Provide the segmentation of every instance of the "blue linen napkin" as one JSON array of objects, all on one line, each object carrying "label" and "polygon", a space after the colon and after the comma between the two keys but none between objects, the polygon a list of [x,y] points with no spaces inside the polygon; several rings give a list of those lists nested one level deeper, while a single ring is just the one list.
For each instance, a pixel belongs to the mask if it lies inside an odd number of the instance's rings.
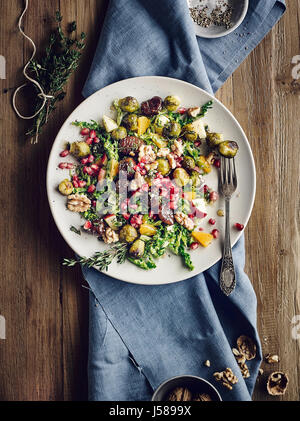
[{"label": "blue linen napkin", "polygon": [[[204,273],[180,283],[153,287],[128,284],[114,279],[93,269],[83,268],[83,273],[92,290],[90,298],[89,381],[89,400],[118,401],[150,400],[153,392],[161,382],[176,375],[189,374],[200,376],[210,381],[216,386],[224,400],[250,401],[261,360],[260,342],[256,328],[256,297],[251,284],[244,272],[244,237],[234,246],[233,254],[237,278],[237,288],[229,298],[222,294],[219,287],[220,262]],[[284,13],[285,1],[265,0],[250,0],[249,11],[242,25],[230,35],[217,39],[196,38],[185,0],[162,1],[158,0],[111,0],[91,71],[83,92],[86,97],[108,84],[130,77],[149,75],[163,75],[188,81],[210,92],[215,92],[260,41]],[[236,340],[242,333],[256,340],[258,350],[256,358],[248,363],[251,377],[244,381],[231,350],[236,344]],[[214,380],[213,373],[231,367],[238,378],[238,382],[230,392]],[[204,366],[206,360],[211,360],[211,368]]]}]

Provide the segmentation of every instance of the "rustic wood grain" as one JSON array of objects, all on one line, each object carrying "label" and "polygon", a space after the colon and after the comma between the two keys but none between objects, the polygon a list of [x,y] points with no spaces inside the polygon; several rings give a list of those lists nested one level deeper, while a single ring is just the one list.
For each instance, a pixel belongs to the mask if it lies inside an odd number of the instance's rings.
[{"label": "rustic wood grain", "polygon": [[[37,146],[25,143],[23,135],[27,125],[15,117],[11,107],[11,91],[4,93],[2,89],[12,89],[23,80],[20,69],[30,54],[30,47],[18,33],[15,26],[23,4],[20,0],[0,1],[1,18],[0,33],[0,54],[7,58],[7,80],[0,80],[0,126],[2,145],[0,152],[1,166],[1,178],[0,201],[2,205],[0,257],[2,275],[0,281],[0,314],[5,316],[7,323],[7,340],[0,342],[0,400],[85,400],[87,396],[86,372],[88,341],[88,291],[81,286],[84,282],[78,269],[71,270],[60,267],[62,257],[73,255],[57,231],[48,208],[45,189],[46,165],[51,146],[60,125],[81,100],[81,92],[100,33],[108,0],[55,0],[51,2],[32,0],[30,12],[25,19],[25,29],[40,46],[45,40],[55,7],[60,9],[66,22],[77,19],[78,31],[88,32],[88,44],[79,70],[70,82],[67,96],[48,125]],[[286,15],[219,91],[217,96],[235,115],[247,133],[256,161],[258,181],[254,211],[246,232],[247,262],[246,270],[252,281],[258,297],[258,324],[264,351],[278,353],[282,361],[273,367],[264,364],[265,374],[258,382],[254,398],[258,400],[275,400],[268,397],[265,390],[265,379],[267,374],[277,367],[289,373],[290,381],[289,389],[282,400],[300,400],[300,341],[293,340],[291,334],[293,316],[300,313],[299,260],[298,228],[299,224],[299,147],[300,121],[299,117],[300,83],[291,78],[292,57],[300,54],[299,35],[299,19],[300,1],[289,0]]]}]

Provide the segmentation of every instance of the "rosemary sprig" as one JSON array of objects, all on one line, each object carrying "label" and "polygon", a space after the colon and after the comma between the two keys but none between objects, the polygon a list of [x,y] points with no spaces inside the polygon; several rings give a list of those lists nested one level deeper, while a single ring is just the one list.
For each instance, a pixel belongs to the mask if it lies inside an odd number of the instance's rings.
[{"label": "rosemary sprig", "polygon": [[98,252],[91,258],[80,257],[78,260],[74,259],[64,259],[63,266],[73,267],[77,264],[81,264],[82,266],[86,266],[90,268],[94,266],[98,268],[101,271],[107,271],[110,264],[116,259],[117,263],[121,264],[125,262],[127,254],[127,245],[124,243],[120,243],[113,246],[108,250],[104,252]]},{"label": "rosemary sprig", "polygon": [[[32,128],[26,134],[34,139],[34,143],[37,143],[39,135],[42,131],[43,126],[48,122],[49,116],[54,110],[57,102],[63,100],[66,94],[64,88],[73,72],[77,69],[82,52],[85,46],[84,40],[87,36],[82,32],[79,39],[72,37],[72,34],[77,30],[76,22],[71,23],[67,35],[63,32],[61,24],[63,18],[58,10],[56,14],[57,29],[50,35],[50,39],[44,55],[39,60],[33,59],[30,64],[29,68],[32,73],[33,77],[40,84],[47,95],[53,96],[53,98],[48,100],[46,105],[34,120]],[[38,100],[36,107],[38,111],[40,104]]]}]

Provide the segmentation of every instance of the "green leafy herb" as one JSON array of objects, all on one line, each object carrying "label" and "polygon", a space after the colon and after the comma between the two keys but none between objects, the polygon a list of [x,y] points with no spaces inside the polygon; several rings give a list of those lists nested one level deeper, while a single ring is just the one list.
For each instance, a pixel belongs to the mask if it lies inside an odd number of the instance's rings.
[{"label": "green leafy herb", "polygon": [[110,264],[116,259],[119,264],[121,264],[125,262],[127,254],[127,245],[124,243],[120,243],[113,246],[108,250],[104,252],[100,252],[96,253],[92,258],[87,258],[83,257],[78,259],[79,260],[74,259],[70,260],[68,259],[64,259],[63,266],[73,267],[77,264],[80,264],[84,266],[91,267],[95,266],[101,271],[107,271]]},{"label": "green leafy herb", "polygon": [[81,231],[76,228],[77,227],[71,226],[70,228],[70,232],[71,231],[78,235],[81,235]]},{"label": "green leafy herb", "polygon": [[[57,102],[63,100],[66,94],[64,88],[73,72],[77,69],[82,52],[85,46],[84,40],[86,36],[83,32],[78,39],[71,36],[76,30],[76,21],[71,24],[67,35],[63,32],[61,24],[62,18],[60,12],[56,12],[57,29],[50,35],[49,43],[44,54],[39,60],[35,59],[32,60],[29,67],[32,73],[33,78],[41,85],[45,93],[53,98],[48,100],[46,105],[36,117],[34,120],[32,128],[28,131],[27,135],[35,139],[36,143],[44,125],[48,122],[49,116],[54,110]],[[40,106],[40,101],[36,105],[36,111]]]}]

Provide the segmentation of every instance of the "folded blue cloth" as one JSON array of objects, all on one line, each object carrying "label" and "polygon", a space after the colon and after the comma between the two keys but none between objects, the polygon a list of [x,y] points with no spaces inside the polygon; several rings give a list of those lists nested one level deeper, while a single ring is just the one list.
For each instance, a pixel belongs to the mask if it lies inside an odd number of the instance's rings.
[{"label": "folded blue cloth", "polygon": [[[244,272],[244,238],[233,249],[238,286],[229,298],[220,291],[219,284],[220,262],[204,273],[180,283],[155,287],[126,284],[91,269],[83,268],[83,273],[92,290],[90,299],[89,388],[89,400],[129,401],[138,400],[150,400],[153,392],[161,382],[173,376],[187,374],[198,375],[212,382],[219,390],[223,400],[250,401],[261,360],[260,344],[256,328],[256,298],[251,284]],[[186,1],[182,0],[163,1],[159,0],[111,0],[91,71],[84,89],[85,97],[113,82],[130,77],[148,75],[163,75],[188,81],[210,92],[215,92],[280,18],[285,9],[285,1],[265,0],[250,0],[250,6],[245,21],[234,33],[219,39],[209,39],[196,38]],[[256,358],[248,363],[251,377],[244,381],[231,350],[236,344],[236,339],[242,334],[248,335],[256,341],[258,349]],[[238,378],[238,382],[230,392],[214,380],[213,373],[231,367]],[[204,366],[206,360],[211,360],[211,368]]]}]

